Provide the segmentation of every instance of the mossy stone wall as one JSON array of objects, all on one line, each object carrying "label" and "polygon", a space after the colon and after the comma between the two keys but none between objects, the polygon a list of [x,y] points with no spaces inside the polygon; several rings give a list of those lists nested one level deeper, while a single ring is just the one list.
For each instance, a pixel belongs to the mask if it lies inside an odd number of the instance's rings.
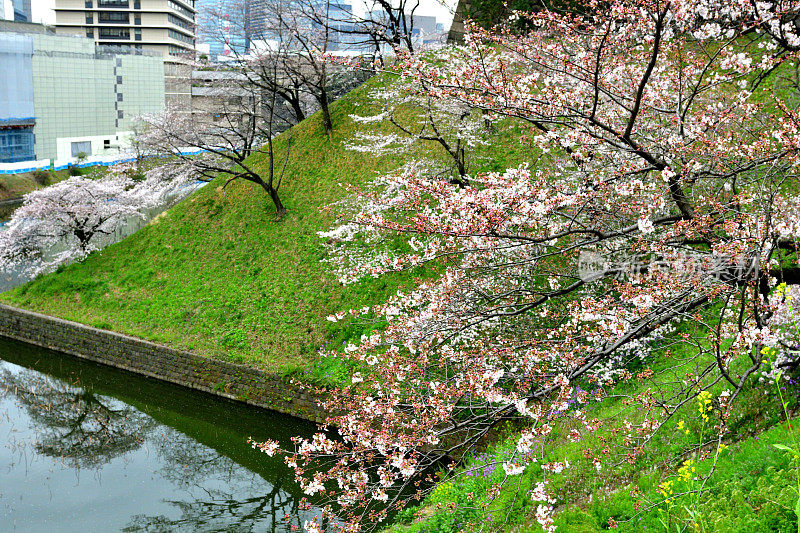
[{"label": "mossy stone wall", "polygon": [[0,335],[31,344],[220,396],[316,422],[324,421],[326,414],[320,406],[320,397],[315,393],[307,391],[284,376],[271,375],[254,368],[206,358],[133,337],[0,304]]}]

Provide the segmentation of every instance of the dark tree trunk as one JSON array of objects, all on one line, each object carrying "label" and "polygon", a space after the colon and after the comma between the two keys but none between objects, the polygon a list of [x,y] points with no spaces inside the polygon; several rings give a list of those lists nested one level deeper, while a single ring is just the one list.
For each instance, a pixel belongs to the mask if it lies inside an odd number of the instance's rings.
[{"label": "dark tree trunk", "polygon": [[305,119],[305,115],[302,108],[301,104],[299,100],[291,99],[290,103],[297,122],[298,123]]},{"label": "dark tree trunk", "polygon": [[322,112],[323,122],[325,129],[326,134],[330,137],[333,128],[328,99],[327,90],[323,88],[320,93],[319,100],[320,105]]},{"label": "dark tree trunk", "polygon": [[281,201],[277,192],[273,189],[269,194],[275,206],[276,210],[276,219],[278,220],[282,219],[287,212],[286,208],[284,206]]},{"label": "dark tree trunk", "polygon": [[73,235],[76,237],[79,242],[80,247],[82,251],[86,251],[93,236],[93,232],[78,228],[73,231]]},{"label": "dark tree trunk", "polygon": [[261,181],[261,186],[265,189],[273,203],[276,211],[276,220],[280,220],[287,212],[287,210],[283,204],[280,198],[277,190],[276,190],[267,183]]}]

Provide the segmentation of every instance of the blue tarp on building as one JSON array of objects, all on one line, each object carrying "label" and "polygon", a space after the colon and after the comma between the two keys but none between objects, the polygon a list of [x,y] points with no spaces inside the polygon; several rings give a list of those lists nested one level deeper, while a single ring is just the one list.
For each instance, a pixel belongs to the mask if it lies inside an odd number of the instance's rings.
[{"label": "blue tarp on building", "polygon": [[0,70],[3,74],[0,78],[0,162],[15,162],[35,159],[33,128],[34,121],[33,79],[32,70],[33,40],[31,36],[7,32],[0,32]]}]

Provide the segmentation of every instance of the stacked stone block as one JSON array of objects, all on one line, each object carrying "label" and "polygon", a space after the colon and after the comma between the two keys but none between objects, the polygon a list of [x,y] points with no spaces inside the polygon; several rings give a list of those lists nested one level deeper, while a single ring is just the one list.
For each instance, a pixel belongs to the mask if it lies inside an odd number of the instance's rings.
[{"label": "stacked stone block", "polygon": [[38,346],[220,396],[316,422],[323,422],[327,415],[320,406],[320,397],[315,393],[307,391],[284,376],[272,375],[251,367],[206,358],[133,337],[0,304],[0,335]]}]

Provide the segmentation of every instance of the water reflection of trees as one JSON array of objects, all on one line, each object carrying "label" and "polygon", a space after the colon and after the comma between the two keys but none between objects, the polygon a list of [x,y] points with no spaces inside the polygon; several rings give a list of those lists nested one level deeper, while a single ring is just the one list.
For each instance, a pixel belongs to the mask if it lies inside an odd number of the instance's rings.
[{"label": "water reflection of trees", "polygon": [[[178,513],[178,517],[136,515],[123,530],[129,532],[181,531],[283,532],[291,530],[291,525],[283,519],[287,515],[296,517],[299,511],[297,498],[282,488],[291,483],[291,473],[285,468],[275,469],[269,482],[213,449],[174,431],[158,437],[157,452],[164,460],[164,465],[159,474],[190,494],[186,500],[171,500],[167,501]],[[291,524],[298,526],[296,518]]]},{"label": "water reflection of trees", "polygon": [[[284,519],[285,515],[295,516],[298,511],[298,502],[288,494],[275,487],[267,494],[241,499],[228,498],[222,493],[210,493],[207,501],[168,501],[181,515],[176,518],[169,518],[163,515],[155,516],[138,515],[134,517],[122,531],[128,532],[184,531],[201,532],[223,531],[228,532],[269,532],[273,533],[290,531],[291,527]],[[292,524],[298,525],[296,518]]]},{"label": "water reflection of trees", "polygon": [[99,395],[83,388],[77,383],[73,385],[37,372],[25,369],[18,372],[0,369],[0,380],[6,393],[14,396],[21,407],[25,409],[33,424],[32,429],[37,437],[33,445],[36,451],[43,455],[60,459],[73,468],[96,468],[120,456],[137,449],[142,445],[148,432],[155,424],[150,418],[119,401]]},{"label": "water reflection of trees", "polygon": [[243,485],[247,480],[254,477],[263,483],[262,478],[252,473],[216,450],[170,428],[169,432],[163,432],[154,439],[155,448],[165,467],[158,472],[163,478],[172,482],[179,488],[190,488],[194,486],[200,486],[210,478],[225,480],[229,484]]},{"label": "water reflection of trees", "polygon": [[[292,473],[276,458],[276,468],[269,468],[269,481],[227,456],[172,427],[163,425],[150,416],[120,401],[83,388],[79,382],[70,383],[27,368],[19,368],[13,371],[0,365],[0,398],[13,398],[31,420],[32,446],[40,454],[58,459],[70,468],[99,468],[115,459],[138,449],[146,442],[149,449],[156,451],[161,464],[158,475],[171,485],[175,493],[185,495],[166,501],[176,511],[170,515],[135,515],[123,531],[131,532],[182,531],[287,532],[300,525],[305,518],[299,507],[299,496],[295,494]],[[242,438],[241,446],[249,452],[250,448]],[[294,517],[290,524],[283,518],[288,515]]]}]

